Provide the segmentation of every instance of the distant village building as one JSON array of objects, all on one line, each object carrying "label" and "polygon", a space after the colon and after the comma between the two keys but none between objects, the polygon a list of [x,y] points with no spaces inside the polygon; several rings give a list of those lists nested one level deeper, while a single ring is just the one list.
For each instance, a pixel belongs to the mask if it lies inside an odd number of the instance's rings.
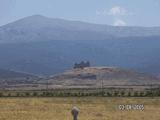
[{"label": "distant village building", "polygon": [[74,69],[81,68],[82,69],[86,67],[90,67],[90,62],[88,61],[86,62],[82,61],[79,63],[75,63],[74,65]]}]

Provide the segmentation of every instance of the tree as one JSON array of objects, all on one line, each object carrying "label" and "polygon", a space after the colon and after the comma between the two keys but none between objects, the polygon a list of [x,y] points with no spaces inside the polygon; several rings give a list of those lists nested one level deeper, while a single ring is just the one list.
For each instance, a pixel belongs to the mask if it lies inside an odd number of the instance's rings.
[{"label": "tree", "polygon": [[25,96],[30,96],[30,94],[31,93],[27,92],[26,91]]},{"label": "tree", "polygon": [[140,92],[139,96],[142,97],[146,94],[144,92]]},{"label": "tree", "polygon": [[146,94],[146,96],[152,96],[152,92],[151,91],[147,91]]},{"label": "tree", "polygon": [[33,96],[37,96],[38,95],[36,91],[35,93],[34,91]]},{"label": "tree", "polygon": [[119,92],[118,91],[114,91],[114,96],[118,96]]},{"label": "tree", "polygon": [[20,95],[20,93],[16,93],[16,96],[19,97]]},{"label": "tree", "polygon": [[128,97],[131,97],[131,92],[129,91],[128,93]]},{"label": "tree", "polygon": [[124,96],[125,94],[125,92],[123,91],[121,91],[121,96]]},{"label": "tree", "polygon": [[11,93],[7,93],[9,94],[6,96],[11,97]]},{"label": "tree", "polygon": [[136,90],[134,93],[134,97],[138,97],[138,92]]},{"label": "tree", "polygon": [[3,93],[0,93],[0,97],[3,97]]},{"label": "tree", "polygon": [[110,92],[107,92],[107,96],[110,97],[112,96]]}]

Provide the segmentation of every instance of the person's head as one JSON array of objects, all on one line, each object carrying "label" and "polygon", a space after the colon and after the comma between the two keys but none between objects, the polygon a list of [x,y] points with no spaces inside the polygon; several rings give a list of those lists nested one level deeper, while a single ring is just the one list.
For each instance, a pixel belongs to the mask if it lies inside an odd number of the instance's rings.
[{"label": "person's head", "polygon": [[73,116],[77,116],[79,112],[79,109],[75,106],[74,106],[71,111],[71,112]]}]

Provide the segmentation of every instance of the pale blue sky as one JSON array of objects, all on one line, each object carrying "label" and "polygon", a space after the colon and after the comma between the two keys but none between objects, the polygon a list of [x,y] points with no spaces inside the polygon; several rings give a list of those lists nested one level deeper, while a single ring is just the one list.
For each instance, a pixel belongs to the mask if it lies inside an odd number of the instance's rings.
[{"label": "pale blue sky", "polygon": [[101,24],[116,25],[138,26],[160,26],[160,0],[0,0],[0,25],[3,25],[16,20],[24,17],[29,16],[36,14],[40,14],[48,17],[57,18],[62,18],[70,20],[76,20],[89,22]]}]

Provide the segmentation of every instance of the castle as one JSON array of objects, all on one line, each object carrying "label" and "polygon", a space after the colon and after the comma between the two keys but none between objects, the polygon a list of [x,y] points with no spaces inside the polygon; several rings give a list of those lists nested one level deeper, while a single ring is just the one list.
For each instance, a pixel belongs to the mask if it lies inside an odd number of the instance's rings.
[{"label": "castle", "polygon": [[90,67],[90,62],[88,61],[86,62],[82,61],[79,63],[75,63],[73,68],[75,69],[80,68],[82,69],[86,67]]}]

